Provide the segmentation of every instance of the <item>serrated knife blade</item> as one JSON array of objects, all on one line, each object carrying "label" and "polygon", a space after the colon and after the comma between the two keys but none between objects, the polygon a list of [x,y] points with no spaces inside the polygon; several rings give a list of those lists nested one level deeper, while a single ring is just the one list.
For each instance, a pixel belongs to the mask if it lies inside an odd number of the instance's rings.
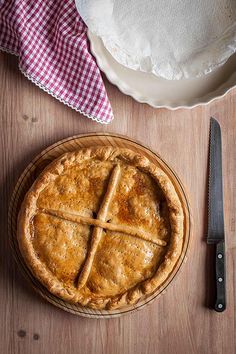
[{"label": "serrated knife blade", "polygon": [[216,243],[224,239],[224,221],[223,198],[222,168],[222,152],[221,129],[219,123],[213,118],[211,118],[210,123],[210,145],[209,168],[209,179],[208,212],[208,230],[207,241],[209,244]]},{"label": "serrated knife blade", "polygon": [[213,118],[210,119],[210,135],[209,158],[209,179],[208,202],[208,225],[207,244],[216,244],[215,255],[215,271],[216,291],[215,310],[219,312],[225,311],[226,305],[225,268],[225,243],[224,220],[223,193],[222,164],[222,148],[221,129],[219,123]]}]

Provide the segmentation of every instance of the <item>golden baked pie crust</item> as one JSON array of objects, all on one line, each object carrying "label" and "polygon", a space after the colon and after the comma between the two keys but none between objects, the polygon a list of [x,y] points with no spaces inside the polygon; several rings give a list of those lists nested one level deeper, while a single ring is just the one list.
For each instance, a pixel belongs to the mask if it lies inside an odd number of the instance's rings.
[{"label": "golden baked pie crust", "polygon": [[[181,203],[173,185],[167,175],[158,167],[152,163],[146,158],[128,149],[123,148],[101,147],[84,149],[65,154],[53,162],[46,168],[35,182],[27,194],[22,205],[18,218],[18,228],[17,233],[20,250],[27,264],[35,276],[55,295],[67,301],[98,309],[113,309],[136,303],[139,299],[152,293],[163,284],[173,270],[182,252],[183,240],[184,216]],[[142,198],[150,199],[150,203],[157,200],[152,197],[154,183],[164,199],[164,203],[167,207],[167,215],[168,221],[164,221],[163,228],[167,236],[159,238],[151,232],[154,226],[158,229],[160,220],[155,215],[156,221],[152,223],[152,219],[141,215],[141,224],[133,225],[132,212],[138,215],[134,221],[139,219],[139,213],[143,213],[142,209],[138,209],[137,203],[142,202]],[[68,186],[68,177],[75,176],[78,171],[85,174],[84,199],[90,204],[98,199],[98,206],[96,218],[91,215],[92,206],[86,210],[81,198],[81,190],[79,196],[76,185]],[[54,243],[60,243],[60,250],[67,252],[64,269],[61,265],[63,260],[59,260]],[[81,254],[81,250],[69,243],[69,238],[75,240],[77,233],[85,250]],[[90,166],[101,171],[101,175],[89,180]],[[135,194],[125,194],[132,182],[135,186]],[[123,243],[129,247],[129,253],[120,254]],[[80,264],[78,270],[73,260],[77,261],[76,251],[80,252],[78,260]],[[106,179],[106,183],[103,183],[103,176],[106,172]],[[78,195],[78,206],[75,211],[75,204]],[[55,237],[55,240],[49,242],[49,237]],[[80,189],[83,181],[77,182]],[[82,167],[76,172],[72,169]],[[122,172],[126,181],[122,181]],[[69,197],[70,193],[73,197],[71,202]],[[114,208],[118,204],[118,213]],[[107,260],[111,252],[111,261]],[[60,275],[60,266],[64,273]],[[132,243],[135,250],[132,254]],[[122,183],[122,188],[116,189]],[[61,243],[66,243],[63,249]],[[78,209],[81,202],[81,211]],[[111,221],[106,219],[112,216]],[[106,262],[101,260],[104,256]],[[54,258],[52,263],[50,257]],[[102,169],[104,164],[106,168]]]}]

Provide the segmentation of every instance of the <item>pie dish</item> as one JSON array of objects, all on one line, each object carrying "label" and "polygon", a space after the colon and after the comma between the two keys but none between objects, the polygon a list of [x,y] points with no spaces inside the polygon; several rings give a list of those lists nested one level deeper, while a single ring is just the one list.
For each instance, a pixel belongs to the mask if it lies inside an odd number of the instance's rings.
[{"label": "pie dish", "polygon": [[112,84],[116,85],[121,92],[132,97],[137,101],[141,103],[146,103],[155,108],[166,108],[172,110],[183,108],[190,109],[200,105],[206,105],[217,99],[221,98],[236,87],[236,53],[224,64],[210,73],[201,77],[192,79],[174,80],[166,80],[150,73],[146,73],[130,69],[120,64],[116,61],[105,47],[101,39],[88,30],[88,35],[90,42],[90,47],[99,67],[105,74],[107,78]]},{"label": "pie dish", "polygon": [[42,172],[26,195],[19,212],[17,235],[20,249],[26,263],[32,272],[51,293],[67,301],[96,309],[117,309],[135,303],[142,298],[148,296],[161,286],[170,275],[181,255],[183,244],[184,214],[180,200],[171,181],[164,171],[145,157],[125,148],[100,147],[83,149],[65,154],[53,162]]}]

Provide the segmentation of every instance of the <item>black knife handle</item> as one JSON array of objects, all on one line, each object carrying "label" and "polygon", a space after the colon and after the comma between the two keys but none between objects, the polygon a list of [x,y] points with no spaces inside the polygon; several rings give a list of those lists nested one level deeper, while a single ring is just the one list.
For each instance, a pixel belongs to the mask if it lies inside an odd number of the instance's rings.
[{"label": "black knife handle", "polygon": [[222,241],[216,244],[216,246],[215,271],[216,269],[216,295],[215,310],[218,312],[223,312],[226,308],[226,288],[225,267],[225,248],[224,241]]}]

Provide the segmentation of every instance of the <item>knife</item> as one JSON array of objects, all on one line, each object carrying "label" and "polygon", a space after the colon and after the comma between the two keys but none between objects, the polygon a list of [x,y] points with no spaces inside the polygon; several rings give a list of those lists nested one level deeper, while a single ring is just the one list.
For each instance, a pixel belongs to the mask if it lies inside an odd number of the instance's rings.
[{"label": "knife", "polygon": [[210,138],[209,161],[209,174],[208,209],[208,225],[207,244],[216,244],[215,251],[215,272],[216,292],[216,296],[214,308],[216,311],[221,312],[226,309],[226,290],[225,267],[225,242],[224,221],[223,198],[222,168],[222,152],[221,129],[219,123],[214,118],[210,118]]}]

